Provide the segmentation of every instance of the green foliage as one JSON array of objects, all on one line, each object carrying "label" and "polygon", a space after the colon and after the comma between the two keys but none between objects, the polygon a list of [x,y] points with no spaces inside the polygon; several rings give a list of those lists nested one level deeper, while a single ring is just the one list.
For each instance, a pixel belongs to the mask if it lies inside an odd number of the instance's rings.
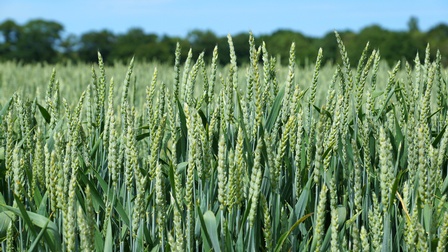
[{"label": "green foliage", "polygon": [[[16,23],[12,20],[6,20],[0,24],[0,60],[16,60],[24,63],[41,62],[55,63],[60,62],[76,62],[93,63],[97,61],[96,52],[100,51],[108,64],[123,63],[128,62],[134,55],[137,61],[156,62],[172,64],[174,60],[172,52],[176,49],[176,43],[180,43],[183,48],[192,48],[195,57],[203,52],[208,56],[204,58],[206,63],[210,63],[213,50],[217,44],[219,52],[219,64],[224,65],[230,62],[226,36],[219,36],[209,30],[192,30],[184,38],[146,33],[140,28],[131,28],[124,34],[115,34],[108,30],[90,31],[78,36],[71,34],[62,37],[65,28],[57,22],[35,19],[21,25]],[[377,25],[366,26],[357,33],[350,31],[340,32],[350,57],[353,61],[360,58],[365,45],[369,40],[376,50],[380,50],[383,59],[392,65],[399,60],[405,59],[411,61],[418,51],[422,57],[428,43],[434,48],[439,49],[443,55],[448,55],[448,25],[441,23],[424,32],[419,30],[418,21],[414,16],[408,20],[409,31],[391,31]],[[302,67],[309,66],[316,57],[318,49],[322,48],[326,52],[323,58],[323,64],[338,62],[338,46],[331,31],[320,38],[309,37],[296,31],[280,29],[270,34],[265,34],[254,37],[257,43],[266,42],[268,51],[283,65],[288,65],[289,54],[286,49],[293,41],[299,49],[297,53],[297,63]],[[239,65],[249,63],[249,35],[245,33],[233,34],[234,46]],[[186,59],[188,51],[184,50],[181,56],[182,62]],[[448,58],[443,58],[441,62],[444,66],[448,66]],[[437,55],[434,49],[431,54],[432,59]]]},{"label": "green foliage", "polygon": [[56,22],[38,19],[27,22],[25,25],[21,26],[11,20],[7,20],[0,24],[0,32],[4,41],[0,45],[0,53],[7,59],[17,59],[26,62],[34,62],[38,61],[47,62],[56,62],[58,54],[56,48],[61,40],[61,34],[64,29],[62,25]]}]

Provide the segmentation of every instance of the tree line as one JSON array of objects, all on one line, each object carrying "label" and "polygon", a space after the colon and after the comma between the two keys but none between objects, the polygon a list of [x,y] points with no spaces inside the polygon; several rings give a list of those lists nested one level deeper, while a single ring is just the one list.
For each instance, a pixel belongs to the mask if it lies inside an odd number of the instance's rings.
[{"label": "tree line", "polygon": [[[180,43],[182,49],[182,59],[186,58],[190,47],[195,55],[205,51],[205,60],[210,60],[214,47],[218,46],[220,64],[227,64],[229,60],[229,50],[226,36],[219,36],[209,30],[194,30],[189,32],[186,37],[176,37],[146,33],[142,28],[132,28],[123,34],[115,34],[109,30],[93,31],[87,32],[78,36],[71,34],[65,36],[64,26],[58,22],[39,19],[35,19],[21,25],[10,19],[0,23],[0,61],[16,61],[22,63],[45,62],[49,63],[68,62],[85,62],[89,63],[97,61],[97,51],[100,51],[107,64],[114,64],[118,62],[128,62],[131,57],[135,56],[136,60],[145,61],[157,61],[163,63],[173,63],[176,44]],[[423,58],[427,44],[431,45],[433,58],[437,50],[441,51],[442,55],[448,55],[448,25],[443,23],[439,24],[424,32],[419,29],[417,18],[411,17],[408,23],[408,31],[391,31],[377,25],[368,26],[357,32],[349,31],[338,31],[344,41],[350,58],[354,60],[359,58],[367,42],[375,49],[379,49],[382,56],[389,64],[393,64],[399,60],[408,60],[411,64],[417,53]],[[281,64],[287,64],[290,44],[295,41],[298,63],[302,66],[314,61],[319,48],[323,48],[324,54],[323,62],[337,62],[339,53],[336,40],[332,31],[320,38],[310,37],[292,30],[277,30],[271,34],[255,36],[256,43],[260,44],[264,41],[270,54],[277,57]],[[231,34],[239,64],[243,64],[249,61],[249,32],[237,34]],[[448,60],[445,56],[442,61],[444,65],[448,66]]]}]

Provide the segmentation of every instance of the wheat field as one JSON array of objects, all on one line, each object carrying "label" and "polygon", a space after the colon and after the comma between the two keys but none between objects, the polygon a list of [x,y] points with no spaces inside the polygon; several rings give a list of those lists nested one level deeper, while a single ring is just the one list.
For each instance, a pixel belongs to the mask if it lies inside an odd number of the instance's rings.
[{"label": "wheat field", "polygon": [[[429,45],[421,60],[419,54],[410,62],[398,62],[391,67],[381,60],[380,51],[367,44],[361,58],[351,63],[339,34],[335,33],[342,64],[321,65],[323,49],[312,64],[303,68],[296,67],[295,44],[290,47],[289,67],[282,66],[267,52],[265,44],[257,45],[250,35],[250,65],[238,65],[231,36],[228,36],[231,60],[227,66],[217,65],[219,54],[193,56],[191,49],[185,62],[180,62],[180,51],[189,49],[177,47],[173,66],[130,61],[129,65],[105,66],[100,53],[97,65],[23,65],[11,62],[0,63],[0,251],[381,251],[446,251],[448,224],[447,178],[448,110],[447,70],[441,65],[442,54],[431,59]],[[211,63],[206,65],[205,57],[211,57]]]}]

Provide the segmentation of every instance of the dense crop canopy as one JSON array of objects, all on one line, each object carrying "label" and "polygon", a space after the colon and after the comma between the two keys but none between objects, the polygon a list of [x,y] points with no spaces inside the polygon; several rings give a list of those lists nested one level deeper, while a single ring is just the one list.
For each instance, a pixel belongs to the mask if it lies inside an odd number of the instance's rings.
[{"label": "dense crop canopy", "polygon": [[[417,55],[412,67],[405,61],[390,69],[380,61],[380,52],[367,46],[357,64],[350,62],[341,38],[336,34],[343,65],[320,65],[325,51],[319,51],[315,64],[298,69],[295,64],[295,44],[290,47],[289,68],[283,68],[269,55],[264,43],[258,47],[250,35],[250,65],[237,65],[232,39],[229,35],[230,64],[219,68],[217,48],[211,56],[202,54],[194,58],[191,50],[184,64],[180,62],[181,47],[177,47],[175,66],[160,65],[151,72],[148,63],[141,66],[131,60],[126,73],[122,65],[107,69],[99,54],[99,63],[90,70],[85,66],[37,66],[2,63],[0,73],[0,237],[2,250],[75,251],[326,251],[445,251],[448,234],[447,187],[448,104],[447,75],[441,64],[441,54],[432,60],[428,49],[423,63]],[[204,57],[211,57],[211,65],[206,65]]]}]

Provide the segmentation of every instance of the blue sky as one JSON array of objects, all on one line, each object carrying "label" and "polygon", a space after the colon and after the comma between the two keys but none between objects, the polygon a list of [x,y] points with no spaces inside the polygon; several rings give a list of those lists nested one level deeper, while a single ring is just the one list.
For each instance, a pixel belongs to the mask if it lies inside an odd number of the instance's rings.
[{"label": "blue sky", "polygon": [[0,0],[0,23],[7,19],[12,19],[21,24],[35,18],[40,18],[56,21],[64,25],[66,34],[73,33],[78,35],[88,31],[107,29],[117,34],[124,33],[130,28],[140,27],[147,33],[185,37],[192,29],[211,30],[220,36],[251,31],[256,35],[267,34],[279,29],[289,29],[301,32],[306,35],[319,37],[333,30],[349,30],[358,31],[368,25],[377,24],[387,29],[394,30],[406,30],[408,21],[411,16],[418,17],[419,27],[424,31],[440,23],[448,23],[448,0],[363,0],[312,0],[294,1],[278,0],[274,1],[260,0],[207,0],[190,1],[182,0],[78,0],[74,1],[60,0]]}]

